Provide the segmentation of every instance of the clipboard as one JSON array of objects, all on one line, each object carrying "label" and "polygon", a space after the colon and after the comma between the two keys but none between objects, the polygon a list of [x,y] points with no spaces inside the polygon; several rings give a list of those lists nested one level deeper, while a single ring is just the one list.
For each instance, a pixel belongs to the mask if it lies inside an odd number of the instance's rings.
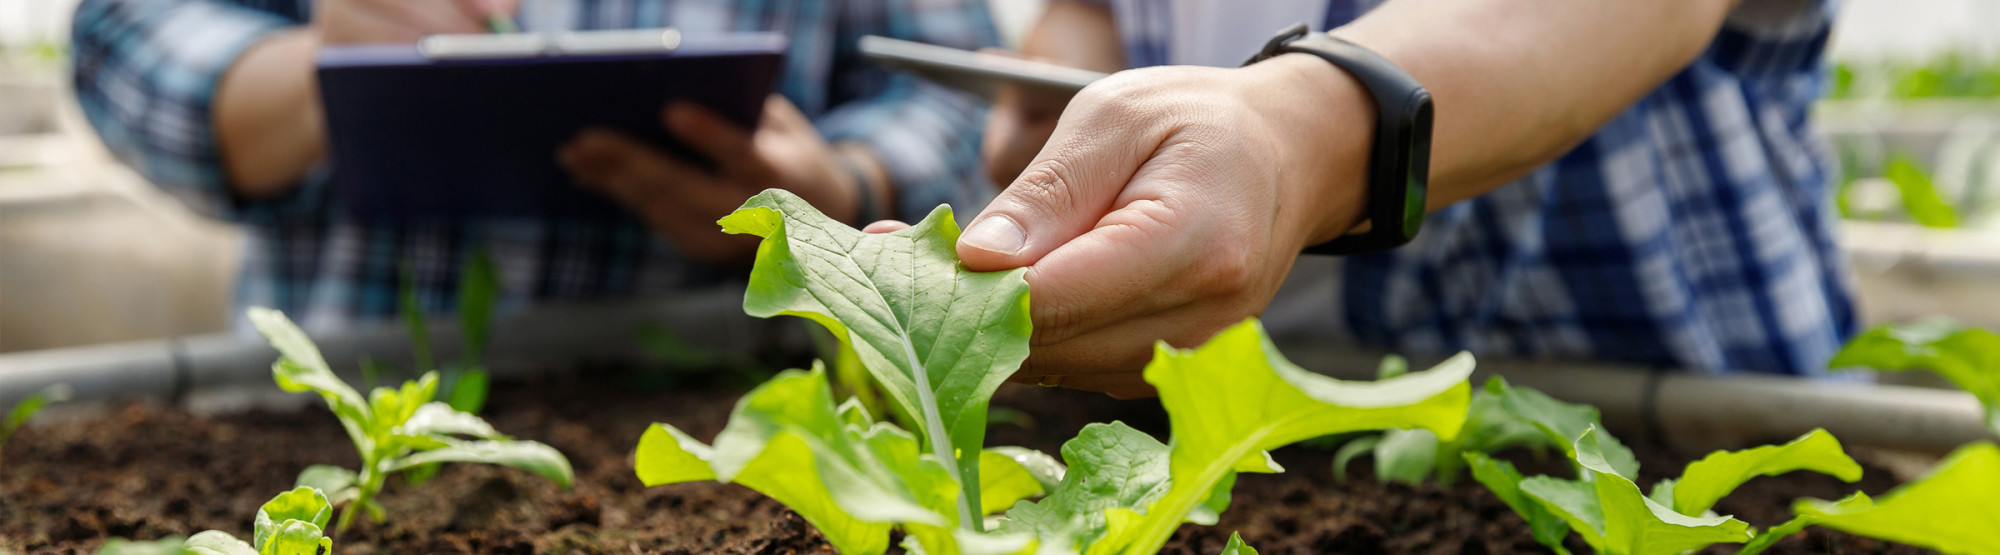
[{"label": "clipboard", "polygon": [[537,34],[432,36],[415,45],[360,45],[323,48],[316,61],[328,135],[329,182],[335,203],[349,215],[361,220],[398,222],[501,217],[577,220],[624,218],[625,212],[609,200],[579,188],[556,160],[557,149],[586,127],[606,127],[700,164],[700,157],[673,139],[663,128],[662,109],[671,101],[694,101],[741,125],[754,128],[783,68],[784,36],[773,33],[687,35],[668,29]]},{"label": "clipboard", "polygon": [[878,36],[870,35],[860,38],[859,49],[863,56],[886,68],[910,71],[939,84],[975,94],[990,102],[1001,85],[1018,84],[1059,94],[1066,98],[1109,74],[1042,62]]}]

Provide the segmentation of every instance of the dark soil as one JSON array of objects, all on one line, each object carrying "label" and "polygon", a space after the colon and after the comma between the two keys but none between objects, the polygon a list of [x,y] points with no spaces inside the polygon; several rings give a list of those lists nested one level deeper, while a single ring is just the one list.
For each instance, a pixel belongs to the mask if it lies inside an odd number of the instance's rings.
[{"label": "dark soil", "polygon": [[[629,453],[648,422],[668,421],[702,438],[719,432],[741,388],[665,382],[656,375],[601,371],[592,379],[563,377],[497,385],[487,412],[501,431],[551,444],[569,456],[577,472],[577,488],[566,492],[523,472],[478,465],[449,465],[433,482],[414,489],[393,478],[383,498],[391,520],[379,526],[362,519],[336,542],[340,553],[830,553],[819,535],[783,506],[740,486],[697,483],[644,489],[633,475]],[[316,402],[304,410],[203,417],[155,404],[123,403],[98,417],[24,429],[7,445],[0,471],[0,552],[90,552],[110,536],[149,539],[215,528],[247,538],[253,514],[265,500],[290,487],[298,470],[316,462],[355,467],[356,457],[333,417]],[[1168,552],[1216,553],[1234,530],[1265,553],[1543,553],[1517,516],[1474,482],[1447,489],[1376,484],[1362,461],[1352,482],[1332,481],[1327,451],[1295,446],[1277,453],[1286,475],[1247,475],[1239,481],[1232,505],[1217,527],[1183,527]],[[988,444],[1019,444],[1053,452],[1086,423],[1119,419],[1164,438],[1166,421],[1156,401],[1122,402],[1087,393],[1008,386],[994,403],[1026,414],[1024,422],[995,424]],[[1755,480],[1716,508],[1763,527],[1783,521],[1795,497],[1840,498],[1856,486],[1804,473]],[[1816,528],[1780,543],[1773,553],[1922,553],[1916,550]],[[1678,469],[1691,458],[1640,445],[1646,483]],[[1886,471],[1871,467],[1858,488],[1877,495],[1895,485]],[[1515,460],[1532,468],[1559,469],[1561,465],[1520,453]]]}]

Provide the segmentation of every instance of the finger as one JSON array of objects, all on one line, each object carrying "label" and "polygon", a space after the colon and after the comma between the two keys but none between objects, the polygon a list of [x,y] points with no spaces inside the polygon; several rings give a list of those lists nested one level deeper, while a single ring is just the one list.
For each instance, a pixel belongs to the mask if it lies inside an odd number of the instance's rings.
[{"label": "finger", "polygon": [[[1141,164],[1151,157],[1161,140],[1148,119],[1120,115],[1114,99],[1100,98],[1117,92],[1091,94],[1089,89],[1061,119],[1049,142],[1021,174],[970,224],[956,248],[966,266],[976,271],[996,271],[1034,264],[1051,251],[1092,229],[1096,222],[1113,208],[1113,202]],[[1105,90],[1101,84],[1091,88]]]},{"label": "finger", "polygon": [[652,214],[664,212],[687,213],[695,204],[687,200],[688,193],[719,188],[712,177],[699,169],[618,133],[599,129],[587,129],[558,150],[558,159],[585,188],[607,195],[638,212]]},{"label": "finger", "polygon": [[726,175],[738,175],[747,164],[757,159],[753,134],[750,130],[704,107],[688,102],[673,102],[664,111],[664,121],[668,131],[684,144],[716,165]]},{"label": "finger", "polygon": [[866,233],[889,233],[903,229],[908,228],[909,224],[896,220],[881,220],[869,224],[862,229]]}]

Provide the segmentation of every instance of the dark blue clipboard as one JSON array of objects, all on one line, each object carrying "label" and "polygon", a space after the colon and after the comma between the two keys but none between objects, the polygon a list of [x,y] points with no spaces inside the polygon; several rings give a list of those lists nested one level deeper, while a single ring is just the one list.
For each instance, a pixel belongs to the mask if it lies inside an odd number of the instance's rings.
[{"label": "dark blue clipboard", "polygon": [[587,220],[623,217],[624,211],[607,199],[579,188],[555,159],[557,148],[588,126],[608,128],[700,162],[662,129],[662,109],[669,101],[684,100],[700,104],[753,129],[782,69],[785,37],[771,32],[683,36],[671,50],[638,53],[538,54],[438,59],[411,45],[376,45],[326,48],[318,57],[318,75],[328,134],[331,196],[351,217],[374,221],[430,221],[488,217]]}]

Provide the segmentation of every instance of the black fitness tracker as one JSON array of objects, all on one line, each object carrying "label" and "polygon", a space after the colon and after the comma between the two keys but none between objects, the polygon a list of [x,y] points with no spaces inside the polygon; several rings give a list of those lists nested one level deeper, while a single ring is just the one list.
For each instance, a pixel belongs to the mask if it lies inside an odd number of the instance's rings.
[{"label": "black fitness tracker", "polygon": [[1369,229],[1335,238],[1329,242],[1305,248],[1307,254],[1356,254],[1390,249],[1403,245],[1417,235],[1425,213],[1433,113],[1432,98],[1424,87],[1390,61],[1365,48],[1322,32],[1311,32],[1306,24],[1298,23],[1279,32],[1245,66],[1287,53],[1302,53],[1317,56],[1348,72],[1368,90],[1378,110],[1367,174],[1368,203],[1364,215]]}]

